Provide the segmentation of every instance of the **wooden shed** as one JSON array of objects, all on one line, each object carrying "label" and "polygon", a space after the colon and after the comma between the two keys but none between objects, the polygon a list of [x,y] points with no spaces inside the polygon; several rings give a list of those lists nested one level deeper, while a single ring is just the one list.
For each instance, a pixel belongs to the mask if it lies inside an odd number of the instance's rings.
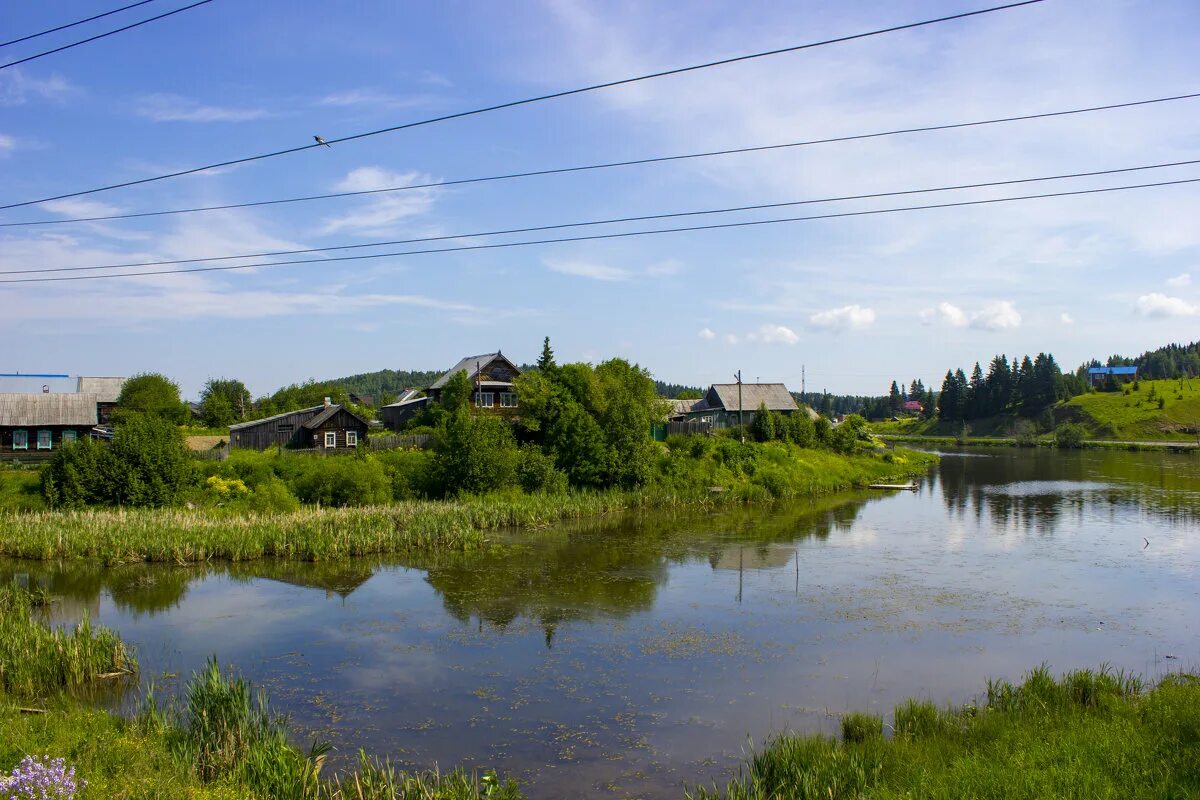
[{"label": "wooden shed", "polygon": [[368,427],[368,422],[339,404],[326,403],[322,405],[230,426],[230,447],[261,450],[276,446],[299,449],[343,450],[355,448],[365,443]]},{"label": "wooden shed", "polygon": [[46,452],[58,449],[65,443],[88,437],[98,422],[96,395],[73,393],[45,393],[41,394],[5,393],[0,395],[0,453],[17,453]]}]

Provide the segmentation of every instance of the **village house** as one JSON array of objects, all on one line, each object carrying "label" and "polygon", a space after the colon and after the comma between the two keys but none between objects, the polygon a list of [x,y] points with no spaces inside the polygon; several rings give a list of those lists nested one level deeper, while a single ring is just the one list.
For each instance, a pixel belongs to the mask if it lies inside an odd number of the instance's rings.
[{"label": "village house", "polygon": [[[712,384],[703,398],[695,400],[674,400],[670,415],[672,420],[697,420],[711,423],[719,427],[739,425],[739,409],[742,424],[750,425],[755,413],[763,404],[770,411],[782,414],[798,413],[802,409],[783,383]],[[806,411],[812,416],[816,414],[806,407]]]},{"label": "village house", "polygon": [[98,396],[93,394],[67,393],[2,393],[0,397],[0,454],[23,454],[48,453],[77,440],[88,437],[98,422]]},{"label": "village house", "polygon": [[472,385],[471,404],[476,408],[497,411],[516,409],[518,405],[514,382],[520,374],[519,368],[498,351],[494,353],[466,357],[444,374],[427,389],[426,394],[435,401],[440,400],[442,391],[451,377],[458,372],[465,372]]},{"label": "village house", "polygon": [[263,450],[275,446],[299,449],[342,450],[353,449],[365,443],[368,427],[368,422],[341,405],[331,403],[328,397],[323,405],[276,415],[262,419],[230,426],[230,448]]},{"label": "village house", "polygon": [[1104,386],[1110,382],[1119,384],[1136,381],[1138,366],[1105,366],[1103,367],[1091,367],[1088,371],[1089,382],[1092,387]]}]

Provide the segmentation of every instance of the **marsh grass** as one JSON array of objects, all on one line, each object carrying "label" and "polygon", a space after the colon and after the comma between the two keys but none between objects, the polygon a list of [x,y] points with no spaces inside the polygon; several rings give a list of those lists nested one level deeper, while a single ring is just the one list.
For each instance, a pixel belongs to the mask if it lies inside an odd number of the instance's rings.
[{"label": "marsh grass", "polygon": [[883,721],[881,716],[859,712],[853,712],[843,716],[841,720],[842,738],[844,742],[855,742],[859,743],[874,739],[882,738],[883,732]]},{"label": "marsh grass", "polygon": [[566,494],[528,494],[517,491],[439,501],[406,501],[380,506],[337,508],[310,508],[282,513],[250,513],[211,508],[126,509],[17,513],[0,513],[0,556],[43,560],[86,558],[113,564],[136,562],[194,563],[215,559],[237,561],[278,558],[318,561],[379,554],[472,550],[483,545],[485,532],[506,528],[534,528],[637,508],[704,507],[758,500],[813,497],[903,475],[924,473],[937,457],[905,452],[847,457],[773,444],[757,449],[755,460],[731,465],[711,456],[682,458],[647,487],[636,491],[574,492]]},{"label": "marsh grass", "polygon": [[77,692],[93,687],[103,680],[110,683],[137,670],[137,660],[114,632],[101,626],[93,626],[86,617],[74,630],[51,629],[35,618],[34,607],[48,601],[43,594],[32,593],[15,585],[0,586],[0,692],[25,697],[42,697],[62,692]]},{"label": "marsh grass", "polygon": [[847,800],[851,798],[1039,798],[1139,798],[1196,797],[1200,784],[1200,678],[1173,674],[1148,691],[1136,677],[1106,669],[1070,672],[1057,679],[1043,666],[1030,671],[1021,683],[989,682],[985,703],[945,709],[926,701],[907,701],[894,712],[894,737],[861,736],[863,718],[853,723],[840,741],[820,736],[782,736],[751,757],[738,777],[724,788],[698,788],[685,795],[696,800],[720,798],[731,800]]}]

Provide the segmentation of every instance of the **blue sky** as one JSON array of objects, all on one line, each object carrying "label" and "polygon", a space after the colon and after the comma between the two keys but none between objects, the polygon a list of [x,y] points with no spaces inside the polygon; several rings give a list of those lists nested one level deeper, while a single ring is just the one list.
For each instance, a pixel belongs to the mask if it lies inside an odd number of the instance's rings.
[{"label": "blue sky", "polygon": [[[798,385],[805,364],[809,389],[883,394],[892,378],[938,383],[945,369],[1002,353],[1052,351],[1064,365],[1200,337],[1200,184],[1099,195],[719,231],[243,271],[59,284],[0,285],[0,371],[118,374],[165,371],[193,397],[208,376],[240,377],[258,394],[290,382],[381,369],[442,369],[467,354],[501,348],[518,361],[534,359],[546,334],[564,361],[628,357],[665,380],[699,385],[743,375]],[[554,90],[979,8],[985,3],[827,2],[785,3],[297,3],[215,1],[208,6],[0,73],[0,202],[19,201],[264,152]],[[0,223],[224,203],[833,136],[1133,100],[1200,91],[1200,10],[1189,0],[1150,3],[1052,0],[1018,10],[684,75],[322,148],[257,163],[0,214]],[[323,246],[1114,168],[1199,157],[1200,100],[1097,114],[562,176],[147,220],[0,229],[0,270],[117,263]],[[0,40],[53,26],[120,5],[95,1],[3,5]],[[1199,176],[1196,167],[957,194],[948,201]],[[97,23],[1,50],[4,62],[185,3],[161,1]],[[908,203],[880,200],[806,207],[800,213],[877,208]],[[738,215],[737,220],[793,215],[776,211]]]}]

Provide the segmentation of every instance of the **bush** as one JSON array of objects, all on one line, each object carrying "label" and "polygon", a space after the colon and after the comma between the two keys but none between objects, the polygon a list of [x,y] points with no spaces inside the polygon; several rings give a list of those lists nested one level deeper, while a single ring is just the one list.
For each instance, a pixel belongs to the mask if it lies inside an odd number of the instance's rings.
[{"label": "bush", "polygon": [[392,499],[399,501],[421,499],[437,493],[438,489],[434,474],[435,454],[430,450],[396,449],[378,452],[375,456],[383,466],[391,481],[392,487]]},{"label": "bush", "polygon": [[767,408],[764,401],[754,414],[750,427],[751,435],[756,442],[767,442],[776,439],[778,435],[775,416]]},{"label": "bush", "polygon": [[386,503],[392,498],[392,482],[381,464],[370,456],[351,457],[341,456],[310,457],[302,475],[294,481],[293,488],[297,497],[305,503],[318,503],[329,506],[356,506]]},{"label": "bush", "polygon": [[465,409],[461,409],[449,419],[444,437],[436,453],[435,472],[445,494],[484,493],[513,486],[516,482],[517,447],[509,423],[490,415],[473,416]]},{"label": "bush", "polygon": [[566,474],[557,468],[553,458],[545,454],[536,445],[528,444],[520,449],[516,467],[517,478],[524,492],[534,493],[556,494],[566,492],[568,488],[568,480]]},{"label": "bush", "polygon": [[1067,423],[1058,427],[1055,432],[1055,442],[1057,447],[1067,449],[1077,449],[1082,447],[1085,437],[1085,430],[1081,425],[1074,423]]}]

